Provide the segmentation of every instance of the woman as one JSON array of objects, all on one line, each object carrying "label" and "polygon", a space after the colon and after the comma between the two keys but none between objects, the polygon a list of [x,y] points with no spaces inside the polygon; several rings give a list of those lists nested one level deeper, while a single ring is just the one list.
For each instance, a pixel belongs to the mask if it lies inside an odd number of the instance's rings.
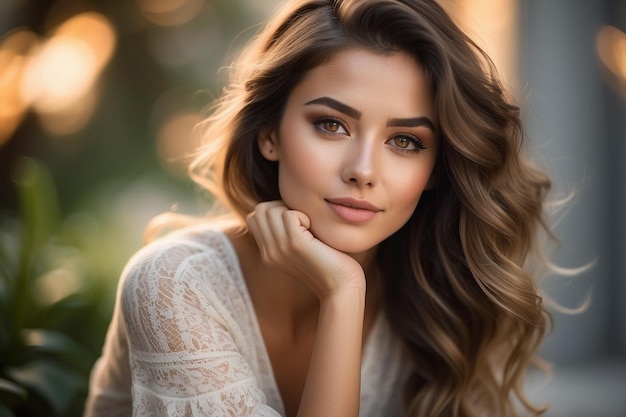
[{"label": "woman", "polygon": [[551,182],[522,155],[522,131],[518,108],[506,99],[489,58],[461,32],[433,0],[296,0],[286,2],[242,54],[220,99],[206,124],[205,141],[190,169],[194,179],[218,197],[236,221],[232,224],[194,224],[148,245],[129,262],[123,274],[113,319],[101,357],[93,372],[86,415],[340,416],[516,416],[520,407],[534,415],[539,412],[521,392],[524,375],[550,322],[535,282],[524,268],[537,248],[535,235],[546,228],[542,218],[542,204]]}]

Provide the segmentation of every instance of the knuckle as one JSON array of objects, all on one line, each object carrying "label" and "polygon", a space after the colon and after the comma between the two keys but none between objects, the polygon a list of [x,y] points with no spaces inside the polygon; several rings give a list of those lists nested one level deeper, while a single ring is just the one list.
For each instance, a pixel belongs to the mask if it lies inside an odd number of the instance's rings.
[{"label": "knuckle", "polygon": [[255,213],[258,215],[259,215],[267,211],[267,204],[262,202],[262,203],[257,204],[253,213]]},{"label": "knuckle", "polygon": [[275,216],[281,215],[285,210],[285,208],[281,206],[271,206],[267,208],[267,212],[271,215],[277,215]]}]

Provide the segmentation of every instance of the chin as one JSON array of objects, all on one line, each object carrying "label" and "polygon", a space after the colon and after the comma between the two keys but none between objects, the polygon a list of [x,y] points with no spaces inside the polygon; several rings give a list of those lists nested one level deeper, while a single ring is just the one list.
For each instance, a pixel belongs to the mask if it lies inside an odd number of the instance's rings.
[{"label": "chin", "polygon": [[315,236],[324,243],[337,250],[344,253],[353,255],[366,253],[376,249],[382,240],[378,240],[374,239],[370,236],[366,238],[338,230],[337,231],[325,234],[317,234],[313,231],[314,236]]}]

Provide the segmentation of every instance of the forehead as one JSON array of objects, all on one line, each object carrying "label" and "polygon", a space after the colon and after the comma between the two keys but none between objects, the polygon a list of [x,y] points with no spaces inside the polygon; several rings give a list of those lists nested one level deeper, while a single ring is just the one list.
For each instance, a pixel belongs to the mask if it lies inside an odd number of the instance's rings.
[{"label": "forehead", "polygon": [[365,114],[386,113],[388,117],[405,117],[424,116],[435,117],[432,89],[422,65],[411,56],[403,52],[379,53],[363,48],[351,48],[334,53],[327,61],[307,72],[303,78],[291,92],[289,102],[295,104],[301,104],[322,96],[332,97],[357,108]]}]

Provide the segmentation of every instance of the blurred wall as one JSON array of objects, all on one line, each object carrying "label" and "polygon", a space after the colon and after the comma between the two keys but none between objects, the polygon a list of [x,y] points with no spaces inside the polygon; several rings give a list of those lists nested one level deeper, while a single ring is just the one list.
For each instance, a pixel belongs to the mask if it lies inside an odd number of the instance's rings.
[{"label": "blurred wall", "polygon": [[[555,330],[544,346],[544,354],[554,363],[563,364],[595,359],[601,357],[626,354],[626,260],[626,227],[625,223],[626,203],[626,147],[625,100],[606,80],[607,72],[598,58],[597,40],[599,31],[608,23],[625,29],[624,3],[617,0],[596,1],[580,0],[525,0],[519,2],[520,22],[520,84],[526,95],[523,103],[528,133],[541,163],[548,168],[555,182],[555,197],[561,197],[573,190],[576,194],[556,227],[556,234],[562,241],[555,260],[562,267],[578,267],[595,260],[595,267],[574,278],[547,278],[544,288],[560,305],[573,308],[581,304],[591,290],[591,304],[583,314],[571,315],[555,312]],[[626,46],[616,52],[626,68]]]}]

